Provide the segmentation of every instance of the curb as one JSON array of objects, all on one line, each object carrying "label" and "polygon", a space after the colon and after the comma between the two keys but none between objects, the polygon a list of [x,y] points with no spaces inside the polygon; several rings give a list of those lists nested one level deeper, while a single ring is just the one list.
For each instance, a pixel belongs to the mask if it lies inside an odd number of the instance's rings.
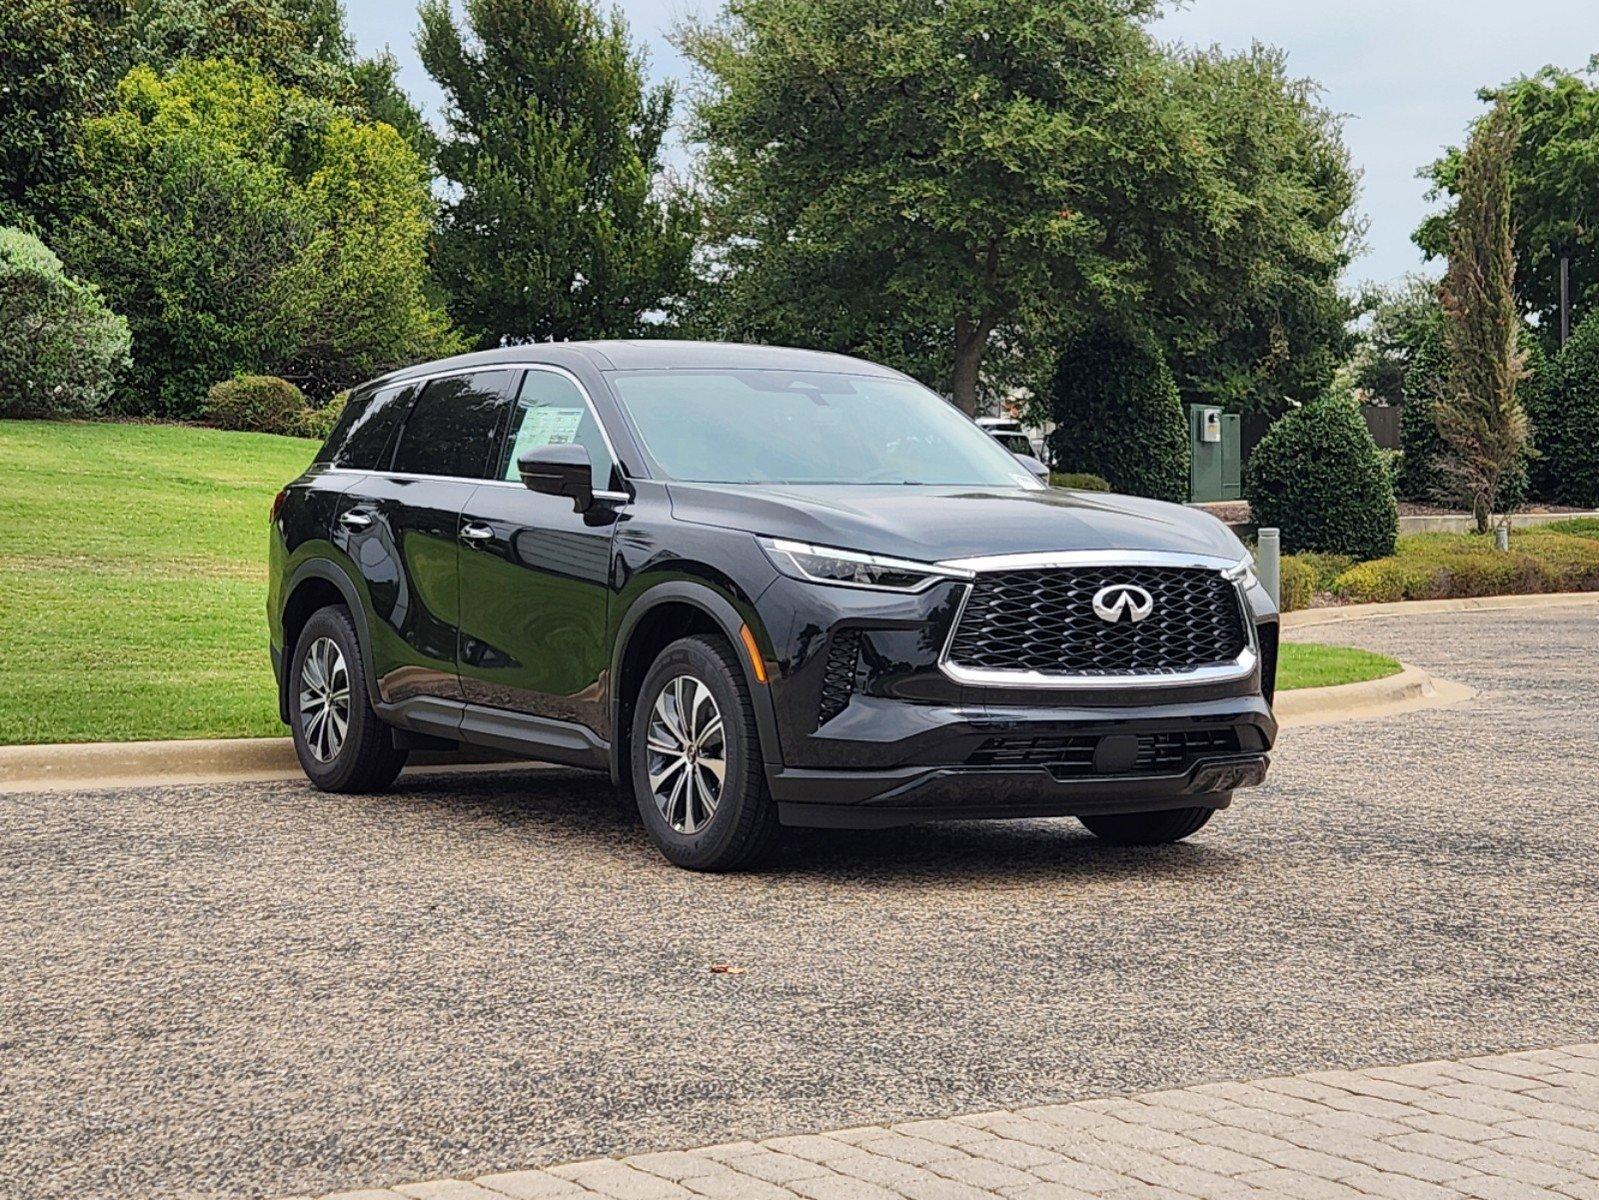
[{"label": "curb", "polygon": [[1505,610],[1533,610],[1581,605],[1599,605],[1599,592],[1567,592],[1542,594],[1493,596],[1377,603],[1297,610],[1281,615],[1283,631],[1387,616]]},{"label": "curb", "polygon": [[1471,698],[1477,693],[1466,685],[1436,678],[1422,668],[1404,664],[1400,673],[1378,679],[1318,688],[1297,689],[1279,692],[1272,705],[1280,725],[1285,728],[1368,719],[1456,704]]}]

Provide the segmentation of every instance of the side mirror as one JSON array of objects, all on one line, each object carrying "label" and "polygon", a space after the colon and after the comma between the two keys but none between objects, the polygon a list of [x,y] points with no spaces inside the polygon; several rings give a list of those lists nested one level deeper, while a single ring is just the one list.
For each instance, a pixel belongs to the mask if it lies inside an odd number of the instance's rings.
[{"label": "side mirror", "polygon": [[1047,484],[1049,480],[1050,472],[1048,467],[1040,460],[1032,455],[1017,453],[1012,455],[1035,476]]},{"label": "side mirror", "polygon": [[518,470],[524,485],[535,492],[570,498],[577,512],[586,512],[593,505],[592,466],[587,449],[578,443],[540,445],[527,451],[517,459]]}]

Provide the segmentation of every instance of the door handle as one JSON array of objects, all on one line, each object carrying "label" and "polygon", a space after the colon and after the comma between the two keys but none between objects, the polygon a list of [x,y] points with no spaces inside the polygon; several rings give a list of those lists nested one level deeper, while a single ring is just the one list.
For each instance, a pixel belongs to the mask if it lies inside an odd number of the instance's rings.
[{"label": "door handle", "polygon": [[370,527],[374,521],[371,514],[357,510],[350,510],[340,514],[339,523],[348,528],[354,530],[364,529]]},{"label": "door handle", "polygon": [[460,537],[464,540],[475,542],[490,540],[494,535],[493,529],[485,523],[472,522],[461,526]]}]

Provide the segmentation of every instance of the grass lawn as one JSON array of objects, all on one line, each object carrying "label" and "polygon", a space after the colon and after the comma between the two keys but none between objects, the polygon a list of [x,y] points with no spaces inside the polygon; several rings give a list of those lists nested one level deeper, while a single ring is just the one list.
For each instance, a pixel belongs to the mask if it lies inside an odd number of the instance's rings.
[{"label": "grass lawn", "polygon": [[317,446],[308,440],[171,426],[0,421],[0,624],[5,652],[0,658],[0,744],[280,734],[266,649],[265,572],[270,501],[278,488],[304,470]]},{"label": "grass lawn", "polygon": [[[275,490],[306,467],[317,446],[308,440],[172,426],[8,421],[0,421],[0,628],[4,633],[0,670],[0,744],[205,737],[280,735],[267,654],[264,609],[268,509]],[[1280,687],[1287,689],[1378,677],[1400,669],[1393,661],[1356,650],[1285,643],[1280,660]]]},{"label": "grass lawn", "polygon": [[1400,663],[1388,657],[1356,648],[1285,642],[1279,647],[1278,688],[1282,691],[1304,688],[1329,686],[1383,678],[1399,673],[1403,668]]}]

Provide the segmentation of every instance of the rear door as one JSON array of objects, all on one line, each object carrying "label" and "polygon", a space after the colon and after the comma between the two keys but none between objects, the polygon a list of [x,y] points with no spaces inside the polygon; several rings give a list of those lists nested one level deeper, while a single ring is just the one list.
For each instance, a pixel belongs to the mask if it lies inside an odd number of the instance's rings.
[{"label": "rear door", "polygon": [[578,514],[570,499],[533,492],[521,484],[515,463],[521,454],[540,445],[577,442],[589,451],[596,491],[612,491],[617,485],[614,455],[584,391],[573,376],[554,368],[529,368],[521,378],[490,481],[473,493],[462,515],[460,675],[468,701],[584,725],[602,734],[606,727],[604,680],[609,664],[607,625],[612,538],[618,518],[618,505],[603,501]]},{"label": "rear door", "polygon": [[390,703],[420,696],[460,699],[463,695],[456,667],[459,586],[458,571],[460,514],[468,498],[488,474],[505,412],[506,395],[519,372],[495,369],[447,376],[429,381],[416,396],[394,438],[388,464],[362,477],[344,495],[333,534],[359,571],[368,597],[368,619],[379,697]]}]

